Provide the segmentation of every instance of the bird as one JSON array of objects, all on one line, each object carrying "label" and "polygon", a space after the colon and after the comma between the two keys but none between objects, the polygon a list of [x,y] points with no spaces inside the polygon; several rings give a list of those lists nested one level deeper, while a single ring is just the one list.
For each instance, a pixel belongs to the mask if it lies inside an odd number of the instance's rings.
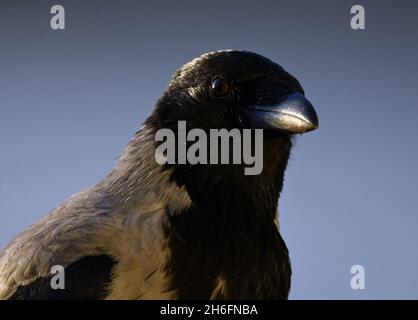
[{"label": "bird", "polygon": [[[292,271],[288,249],[281,235],[278,220],[278,206],[286,168],[295,137],[318,128],[318,116],[298,80],[277,63],[259,54],[243,50],[219,50],[203,54],[187,63],[176,71],[148,117],[123,150],[115,166],[105,178],[94,185],[74,195],[14,238],[0,253],[0,299],[58,300],[65,299],[113,300],[194,299],[208,300],[251,299],[289,299]],[[177,130],[179,121],[186,121],[188,129],[198,128],[206,132],[212,129],[263,130],[263,170],[257,175],[244,175],[245,164],[178,164],[160,164],[155,160],[158,144],[154,137],[160,129]],[[53,266],[61,266],[64,272],[64,288],[54,288]]]}]

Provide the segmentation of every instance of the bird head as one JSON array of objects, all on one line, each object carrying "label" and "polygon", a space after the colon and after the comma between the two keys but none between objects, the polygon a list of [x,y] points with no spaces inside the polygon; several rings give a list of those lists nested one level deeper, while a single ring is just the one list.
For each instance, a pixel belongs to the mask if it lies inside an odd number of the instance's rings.
[{"label": "bird head", "polygon": [[207,53],[189,62],[176,72],[167,90],[157,106],[156,110],[161,127],[175,128],[179,120],[187,121],[188,128],[224,128],[228,129],[235,128],[263,129],[277,136],[283,136],[311,131],[318,127],[318,117],[312,105],[304,96],[304,92],[298,80],[287,72],[279,65],[260,55],[251,52],[226,50]]}]

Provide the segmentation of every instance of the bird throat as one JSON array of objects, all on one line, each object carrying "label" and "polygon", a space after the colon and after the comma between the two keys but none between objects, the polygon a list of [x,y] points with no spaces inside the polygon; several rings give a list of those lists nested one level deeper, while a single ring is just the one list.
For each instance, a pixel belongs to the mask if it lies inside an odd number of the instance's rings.
[{"label": "bird throat", "polygon": [[274,139],[265,143],[266,153],[264,170],[259,176],[246,176],[237,168],[214,166],[179,166],[173,171],[172,179],[180,186],[185,186],[192,201],[191,205],[180,212],[169,213],[169,226],[166,230],[172,255],[167,263],[167,271],[171,276],[171,289],[176,291],[179,298],[221,299],[226,298],[240,299],[259,298],[286,298],[290,281],[290,265],[286,247],[274,222],[279,195],[282,189],[284,173],[291,148],[290,139]]}]

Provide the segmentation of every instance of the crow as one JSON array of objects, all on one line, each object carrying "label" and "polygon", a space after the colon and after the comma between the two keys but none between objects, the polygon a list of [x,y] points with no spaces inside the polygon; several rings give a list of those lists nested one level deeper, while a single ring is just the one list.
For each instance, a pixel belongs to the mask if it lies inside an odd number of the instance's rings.
[{"label": "crow", "polygon": [[[223,50],[206,53],[186,64],[175,73],[163,95],[157,102],[153,111],[123,151],[114,169],[99,183],[73,196],[16,237],[0,252],[0,299],[249,299],[287,299],[291,284],[291,267],[287,248],[279,232],[277,217],[278,201],[294,135],[314,130],[318,127],[318,117],[312,105],[306,98],[299,82],[279,65],[256,53],[238,50]],[[263,129],[263,171],[257,175],[244,175],[244,164],[160,164],[156,162],[156,149],[159,145],[154,136],[161,129],[177,130],[179,121],[186,121],[188,129]],[[60,269],[64,278],[56,278]]]}]

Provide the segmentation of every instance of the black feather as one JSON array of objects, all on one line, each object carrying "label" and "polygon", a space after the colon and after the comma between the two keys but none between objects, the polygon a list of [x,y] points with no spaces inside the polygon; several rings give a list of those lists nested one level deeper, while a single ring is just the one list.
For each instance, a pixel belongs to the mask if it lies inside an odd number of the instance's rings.
[{"label": "black feather", "polygon": [[28,300],[32,299],[41,300],[56,300],[79,299],[86,299],[93,300],[105,298],[107,291],[107,287],[111,280],[112,269],[116,262],[110,256],[104,255],[98,256],[88,256],[83,258],[72,264],[65,269],[65,289],[51,289],[51,277],[45,277],[39,278],[33,282],[25,286],[20,286],[16,291],[9,299],[12,300]]}]

